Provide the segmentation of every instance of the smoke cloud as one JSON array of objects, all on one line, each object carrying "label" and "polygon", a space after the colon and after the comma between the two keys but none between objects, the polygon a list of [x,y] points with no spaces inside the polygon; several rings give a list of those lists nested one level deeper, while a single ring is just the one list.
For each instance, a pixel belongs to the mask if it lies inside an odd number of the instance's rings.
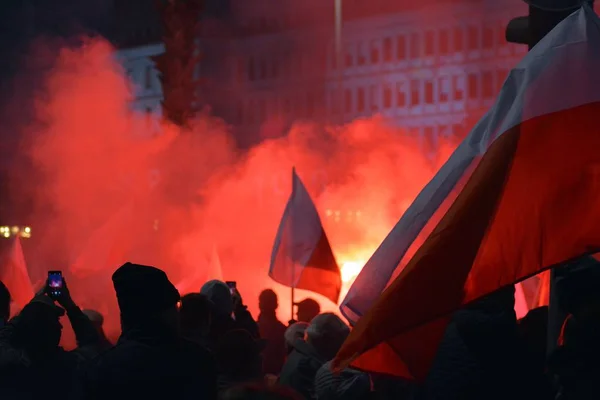
[{"label": "smoke cloud", "polygon": [[[114,57],[114,50],[104,39],[86,39],[83,46],[61,48],[35,97],[33,119],[20,127],[23,138],[22,151],[34,166],[37,174],[20,172],[15,193],[34,190],[34,215],[31,223],[36,246],[29,258],[39,277],[48,269],[70,270],[69,281],[77,301],[86,307],[103,309],[96,298],[115,299],[109,277],[122,261],[145,263],[165,269],[174,283],[187,280],[197,291],[205,280],[215,277],[213,253],[216,248],[222,269],[222,279],[235,281],[251,312],[256,318],[258,293],[265,288],[274,288],[280,296],[279,317],[286,322],[290,316],[289,289],[276,284],[267,275],[271,248],[279,221],[291,189],[291,170],[294,165],[315,201],[339,264],[346,264],[345,277],[349,281],[369,257],[423,186],[445,160],[454,146],[452,142],[442,143],[434,158],[421,152],[418,139],[378,116],[357,120],[344,126],[326,126],[304,122],[293,124],[285,137],[267,140],[246,152],[239,152],[225,122],[208,115],[200,115],[187,133],[165,122],[159,124],[160,135],[149,136],[148,116],[130,109],[133,86]],[[91,268],[92,259],[102,272],[81,277],[74,269],[82,260]],[[319,300],[323,310],[334,310],[337,306],[314,294],[298,291],[297,301],[309,296]],[[191,181],[198,201],[191,202],[176,198]],[[116,318],[108,319],[109,331],[119,331]],[[114,259],[114,243],[120,246],[119,260]]]}]

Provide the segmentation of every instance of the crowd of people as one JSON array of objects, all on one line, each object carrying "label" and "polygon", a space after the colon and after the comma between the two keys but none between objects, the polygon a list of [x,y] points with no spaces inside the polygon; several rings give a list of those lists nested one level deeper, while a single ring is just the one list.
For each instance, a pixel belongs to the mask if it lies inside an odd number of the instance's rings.
[{"label": "crowd of people", "polygon": [[[466,400],[493,399],[600,399],[600,386],[596,383],[600,303],[596,287],[589,282],[598,282],[598,262],[562,285],[568,315],[558,348],[547,358],[548,307],[536,308],[518,322],[514,310],[514,291],[512,287],[501,290],[454,313],[426,382],[412,382],[349,368],[334,374],[329,365],[352,329],[334,313],[321,313],[318,303],[310,298],[298,304],[297,320],[285,324],[277,319],[278,298],[273,290],[265,289],[258,298],[260,313],[255,320],[248,310],[240,293],[219,280],[207,281],[198,292],[181,295],[163,271],[153,267],[127,263],[114,272],[112,279],[120,312],[122,333],[115,344],[103,332],[103,316],[95,310],[81,310],[72,298],[65,281],[60,295],[51,297],[43,287],[17,315],[10,316],[10,289],[0,283],[0,399],[29,399],[58,396],[62,399],[285,399],[351,400],[356,399]],[[65,313],[76,335],[77,347],[69,352],[59,346],[62,330],[60,319]]]}]

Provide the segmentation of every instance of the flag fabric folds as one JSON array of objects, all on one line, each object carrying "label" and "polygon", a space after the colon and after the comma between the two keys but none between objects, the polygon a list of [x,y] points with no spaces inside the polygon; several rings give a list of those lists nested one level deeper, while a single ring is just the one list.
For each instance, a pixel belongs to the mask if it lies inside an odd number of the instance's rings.
[{"label": "flag fabric folds", "polygon": [[341,274],[316,208],[309,194],[294,169],[292,173],[292,192],[284,211],[273,246],[269,272],[269,276],[277,282],[286,286],[310,291],[321,294],[337,304],[341,288]]},{"label": "flag fabric folds", "polygon": [[[531,50],[509,75],[493,107],[474,128],[428,185],[423,190],[366,265],[341,307],[343,313],[358,322],[333,363],[334,368],[341,368],[351,363],[358,368],[422,380],[428,371],[451,313],[466,304],[502,287],[513,284],[553,266],[600,249],[600,209],[596,206],[600,192],[600,130],[597,117],[600,113],[600,20],[587,5],[563,21]],[[457,189],[461,189],[435,228],[401,271],[396,271],[406,250],[443,203]]]},{"label": "flag fabric folds", "polygon": [[34,294],[20,240],[17,235],[13,241],[6,263],[0,269],[0,281],[3,282],[10,292],[12,300],[11,313],[12,314],[21,309],[33,298]]}]

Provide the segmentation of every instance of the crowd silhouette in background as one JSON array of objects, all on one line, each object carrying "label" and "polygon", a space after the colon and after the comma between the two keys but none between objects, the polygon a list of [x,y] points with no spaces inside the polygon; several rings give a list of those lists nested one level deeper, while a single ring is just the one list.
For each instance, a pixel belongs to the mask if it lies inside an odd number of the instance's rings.
[{"label": "crowd silhouette in background", "polygon": [[[512,287],[502,289],[456,312],[447,330],[427,379],[423,382],[411,382],[348,368],[338,373],[331,372],[330,363],[352,329],[334,313],[320,313],[318,302],[308,299],[298,304],[297,320],[285,324],[277,319],[278,298],[274,291],[265,289],[258,299],[260,313],[255,321],[248,311],[241,293],[218,280],[207,281],[198,292],[181,295],[164,272],[158,268],[127,263],[114,272],[112,279],[120,311],[122,333],[116,343],[110,343],[103,331],[103,316],[95,310],[81,310],[71,296],[66,281],[60,296],[51,298],[43,287],[17,315],[10,316],[11,289],[0,283],[0,398],[5,399],[35,399],[53,397],[64,399],[332,399],[462,399],[600,399],[599,369],[600,343],[600,293],[596,288],[600,279],[598,262],[589,258],[583,268],[563,280],[558,288],[568,313],[557,349],[547,358],[548,307],[535,308],[518,321],[514,311],[514,291]],[[62,328],[59,318],[67,316],[76,336],[77,348],[68,352],[59,346]]]}]

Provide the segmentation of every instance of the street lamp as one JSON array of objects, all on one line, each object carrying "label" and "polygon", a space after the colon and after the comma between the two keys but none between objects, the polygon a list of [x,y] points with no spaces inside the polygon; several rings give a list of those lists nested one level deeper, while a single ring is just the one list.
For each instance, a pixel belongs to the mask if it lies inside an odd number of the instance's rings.
[{"label": "street lamp", "polygon": [[338,68],[337,73],[337,92],[336,101],[338,104],[341,122],[342,124],[345,120],[344,110],[343,81],[343,60],[342,37],[342,0],[335,0],[335,49],[336,63]]},{"label": "street lamp", "polygon": [[18,226],[0,226],[0,238],[9,238],[13,237],[30,238],[31,236],[31,228],[27,226],[22,227]]}]

